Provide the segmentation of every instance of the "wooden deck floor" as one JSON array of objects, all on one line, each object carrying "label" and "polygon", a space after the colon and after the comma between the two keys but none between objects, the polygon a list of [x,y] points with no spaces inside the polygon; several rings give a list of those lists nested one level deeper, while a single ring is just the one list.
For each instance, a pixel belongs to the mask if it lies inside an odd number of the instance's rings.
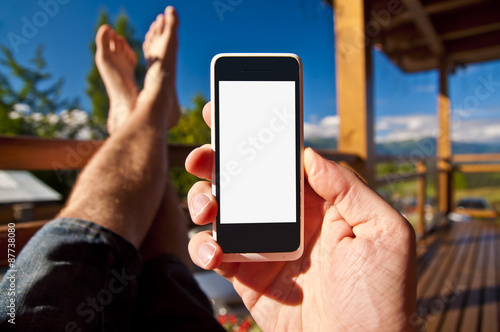
[{"label": "wooden deck floor", "polygon": [[473,221],[465,223],[454,223],[447,229],[440,232],[428,241],[427,247],[419,259],[417,296],[418,300],[418,306],[417,315],[411,318],[419,327],[421,331],[494,331],[500,331],[500,224]]}]

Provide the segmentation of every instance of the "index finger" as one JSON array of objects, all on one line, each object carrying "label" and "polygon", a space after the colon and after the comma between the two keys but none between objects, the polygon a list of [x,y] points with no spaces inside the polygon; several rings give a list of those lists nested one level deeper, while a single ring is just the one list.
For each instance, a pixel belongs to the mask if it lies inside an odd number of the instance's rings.
[{"label": "index finger", "polygon": [[211,102],[208,102],[204,107],[202,112],[203,116],[204,119],[207,125],[211,128]]},{"label": "index finger", "polygon": [[206,144],[192,151],[188,156],[185,161],[185,167],[188,172],[200,178],[212,181],[213,151],[211,148],[210,144]]}]

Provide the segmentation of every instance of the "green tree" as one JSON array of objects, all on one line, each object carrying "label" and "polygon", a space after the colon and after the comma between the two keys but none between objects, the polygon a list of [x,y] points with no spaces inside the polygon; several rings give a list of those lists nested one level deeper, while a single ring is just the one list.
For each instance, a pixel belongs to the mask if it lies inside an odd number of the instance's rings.
[{"label": "green tree", "polygon": [[[103,133],[106,133],[106,122],[109,109],[109,99],[107,95],[105,87],[94,60],[96,51],[96,44],[94,40],[90,43],[90,49],[93,55],[93,61],[92,66],[87,77],[87,87],[86,92],[91,101],[92,109],[92,123],[93,127],[99,130]],[[135,75],[138,87],[142,88],[146,71],[145,61],[142,56],[142,42],[134,37],[135,33],[135,29],[130,25],[128,17],[125,13],[119,15],[114,24],[110,22],[108,15],[105,11],[101,11],[95,31],[97,31],[101,25],[108,24],[113,27],[118,34],[123,36],[131,46],[137,56],[138,62],[135,71]]]},{"label": "green tree", "polygon": [[[25,65],[16,60],[11,51],[6,47],[2,45],[0,55],[0,93],[0,134],[9,135],[35,135],[39,134],[36,129],[35,122],[27,122],[24,117],[14,117],[10,114],[17,109],[23,109],[24,113],[29,114],[36,113],[40,115],[54,114],[62,110],[70,110],[79,108],[79,104],[78,99],[69,100],[61,97],[64,80],[60,78],[54,81],[53,77],[47,70],[47,64],[43,57],[43,46],[39,46],[29,64]],[[49,134],[42,136],[51,136]]]},{"label": "green tree", "polygon": [[[178,144],[184,144],[201,145],[206,143],[210,143],[211,134],[210,129],[205,123],[202,116],[202,110],[207,101],[199,92],[192,98],[193,108],[183,109],[181,116],[178,123],[169,133],[168,139],[169,143]],[[170,170],[170,174],[173,184],[176,189],[178,195],[181,199],[185,199],[186,195],[193,184],[198,180],[194,175],[190,174],[182,167],[175,167]]]},{"label": "green tree", "polygon": [[207,101],[201,93],[197,93],[192,99],[193,107],[188,109],[183,109],[181,116],[178,123],[169,133],[168,139],[170,143],[189,144],[201,144],[210,143],[211,135],[210,129],[203,120],[202,114],[202,110]]},{"label": "green tree", "polygon": [[11,119],[9,115],[14,108],[15,101],[15,97],[13,93],[13,90],[8,79],[6,75],[0,75],[0,134],[7,135],[15,135],[21,132],[21,119]]},{"label": "green tree", "polygon": [[[78,130],[86,124],[80,122],[76,127],[71,124],[73,115],[77,114],[86,118],[86,113],[80,110],[78,99],[69,100],[61,97],[62,90],[64,82],[62,78],[56,79],[47,71],[47,65],[43,55],[43,46],[39,46],[36,50],[34,56],[28,64],[21,64],[7,47],[1,46],[0,58],[0,135],[33,135],[47,137],[54,137],[64,132],[64,137],[71,138],[75,137]],[[43,181],[66,197],[73,185],[76,178],[76,171],[55,171],[40,171],[32,172]]]},{"label": "green tree", "polygon": [[454,188],[457,189],[468,189],[467,180],[463,173],[457,172],[453,172],[453,180]]}]

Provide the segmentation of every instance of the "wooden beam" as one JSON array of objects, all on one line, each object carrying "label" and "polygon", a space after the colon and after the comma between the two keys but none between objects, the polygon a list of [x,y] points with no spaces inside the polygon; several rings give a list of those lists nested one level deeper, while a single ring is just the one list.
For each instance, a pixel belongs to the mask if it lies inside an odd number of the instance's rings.
[{"label": "wooden beam", "polygon": [[[438,69],[440,64],[439,59],[433,56],[423,57],[416,57],[412,50],[405,54],[388,54],[392,61],[404,71],[408,73],[418,72],[436,69]],[[470,49],[463,51],[449,52],[447,56],[448,63],[459,64],[468,64],[495,60],[500,58],[500,45],[496,45],[494,46],[475,49]]]},{"label": "wooden beam", "polygon": [[469,11],[453,11],[440,16],[439,19],[434,20],[436,29],[441,37],[441,40],[445,41],[475,36],[499,30],[500,28],[499,20],[500,10],[500,2],[496,1],[489,1]]},{"label": "wooden beam", "polygon": [[463,51],[452,52],[448,56],[449,61],[456,64],[468,64],[496,60],[500,58],[500,45],[493,45],[495,46],[467,50]]},{"label": "wooden beam", "polygon": [[421,174],[421,175],[417,181],[417,199],[418,221],[418,227],[417,231],[421,237],[425,236],[426,231],[425,218],[426,189],[426,176],[425,174],[427,170],[426,164],[422,162],[418,162],[416,166],[417,172]]},{"label": "wooden beam", "polygon": [[[446,54],[446,61],[450,64],[465,64],[498,59],[500,56],[500,33],[497,31],[491,31],[475,36],[470,36],[455,40],[450,40],[445,42]],[[384,52],[399,66],[405,71],[410,72],[439,68],[441,58],[434,55],[430,52],[427,46],[421,45],[419,41],[411,42],[405,42],[398,44],[397,40],[389,38],[386,43],[387,47],[384,48]]]},{"label": "wooden beam", "polygon": [[441,35],[441,39],[444,41],[460,39],[467,37],[474,37],[483,34],[500,30],[500,22],[496,22],[488,24],[483,24],[476,26],[464,27],[460,29],[454,31],[444,32]]},{"label": "wooden beam", "polygon": [[[434,20],[435,29],[442,42],[471,37],[500,30],[500,23],[498,20],[500,13],[500,5],[496,4],[491,5],[483,7],[481,11],[474,11],[467,15],[467,19],[463,19],[463,14],[447,13],[446,17],[440,17],[439,20]],[[427,45],[427,39],[419,35],[413,25],[406,24],[383,35],[382,41],[384,52],[389,53],[393,53],[398,52],[402,53],[406,52],[413,53],[413,49],[423,45]],[[444,46],[448,51],[447,45]]]},{"label": "wooden beam", "polygon": [[496,153],[488,154],[484,153],[486,154],[457,154],[453,155],[452,160],[454,162],[475,162],[494,161],[500,161],[500,154],[494,154]]},{"label": "wooden beam", "polygon": [[439,60],[434,57],[430,57],[422,59],[416,59],[410,56],[402,56],[396,64],[406,72],[410,73],[430,70],[435,69],[439,67]]},{"label": "wooden beam", "polygon": [[342,153],[359,155],[363,163],[355,169],[370,185],[374,185],[374,165],[373,161],[375,148],[373,137],[373,113],[372,60],[372,47],[366,39],[365,29],[369,8],[365,8],[368,1],[358,0],[336,0],[334,11],[335,54],[336,66],[337,111],[340,117],[340,128],[338,150]]},{"label": "wooden beam", "polygon": [[500,41],[500,34],[496,31],[491,31],[480,35],[463,38],[459,40],[454,40],[446,42],[446,48],[449,54],[468,51],[477,51],[478,49],[489,48],[494,47],[499,45]]},{"label": "wooden beam", "polygon": [[428,15],[424,9],[420,0],[402,0],[402,2],[410,13],[412,14],[415,24],[425,38],[428,42],[429,47],[434,55],[438,57],[442,56],[445,51],[444,46],[437,33]]},{"label": "wooden beam", "polygon": [[0,169],[19,170],[60,170],[79,169],[83,168],[93,155],[102,145],[104,141],[85,141],[73,140],[51,139],[26,136],[16,136],[14,137],[0,137],[0,144],[2,152],[0,155]]},{"label": "wooden beam", "polygon": [[454,167],[458,172],[467,173],[500,173],[500,164],[465,164],[463,165],[454,166]]},{"label": "wooden beam", "polygon": [[[104,143],[104,141],[89,141],[57,139],[51,139],[27,136],[18,136],[12,137],[0,136],[0,169],[11,170],[59,170],[82,169],[99,149]],[[197,145],[169,144],[169,167],[184,167],[184,163],[187,156]]]},{"label": "wooden beam", "polygon": [[[454,10],[476,4],[481,3],[486,1],[483,0],[447,0],[425,6],[424,10],[428,16]],[[394,17],[390,24],[387,28],[387,30],[391,30],[400,26],[401,25],[412,21],[412,13],[406,11]]]},{"label": "wooden beam", "polygon": [[450,130],[451,112],[451,104],[448,89],[448,72],[449,68],[447,63],[442,63],[439,72],[438,118],[439,132],[437,139],[437,155],[439,159],[437,164],[440,171],[438,176],[439,182],[439,202],[440,212],[447,213],[451,211],[452,205],[452,186],[451,166],[450,164],[452,155],[451,134]]}]

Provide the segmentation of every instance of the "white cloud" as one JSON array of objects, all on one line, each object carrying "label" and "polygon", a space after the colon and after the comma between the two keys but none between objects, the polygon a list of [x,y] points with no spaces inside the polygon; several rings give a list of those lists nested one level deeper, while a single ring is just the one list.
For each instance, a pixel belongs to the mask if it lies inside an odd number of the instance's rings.
[{"label": "white cloud", "polygon": [[[437,137],[438,131],[438,122],[437,115],[419,115],[387,116],[381,117],[376,120],[375,127],[375,142],[382,143],[410,140],[417,140],[430,137]],[[450,128],[453,141],[468,142],[493,143],[500,143],[500,117],[490,114],[486,117],[473,117],[474,113],[467,116],[459,117],[454,116]],[[340,118],[337,116],[327,116],[316,122],[306,122],[304,125],[304,136],[306,139],[317,138],[337,138],[339,133],[339,126]]]},{"label": "white cloud", "polygon": [[375,123],[375,142],[388,142],[410,140],[416,140],[427,137],[435,137],[437,132],[437,118],[433,115],[409,115],[405,116],[388,116],[382,117]]},{"label": "white cloud", "polygon": [[451,128],[452,136],[452,140],[463,142],[500,143],[500,118],[488,119],[474,119],[458,121],[453,122]]},{"label": "white cloud", "polygon": [[339,131],[339,118],[336,114],[335,116],[327,116],[322,119],[317,123],[310,123],[308,122],[304,123],[304,139],[321,138],[337,138]]}]

